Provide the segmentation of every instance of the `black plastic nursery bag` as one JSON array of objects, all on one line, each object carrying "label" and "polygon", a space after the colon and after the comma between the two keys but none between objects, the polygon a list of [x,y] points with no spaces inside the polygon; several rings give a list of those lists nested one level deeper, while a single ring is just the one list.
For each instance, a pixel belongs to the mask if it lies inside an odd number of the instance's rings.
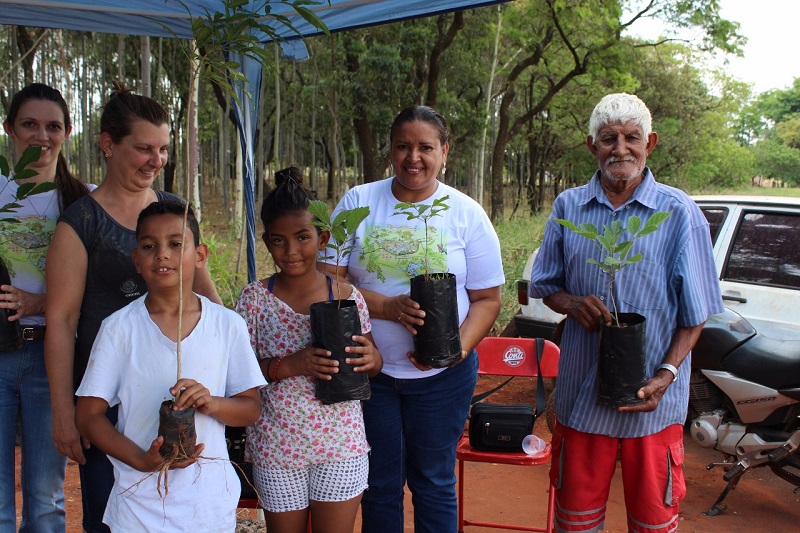
[{"label": "black plastic nursery bag", "polygon": [[354,300],[332,300],[313,304],[310,308],[310,317],[313,346],[323,348],[331,352],[331,357],[339,362],[339,372],[333,375],[331,380],[316,379],[316,397],[325,405],[344,401],[369,399],[371,394],[369,378],[365,372],[353,372],[353,366],[345,362],[345,358],[351,358],[358,354],[347,354],[344,347],[359,345],[351,337],[362,334],[357,305]]},{"label": "black plastic nursery bag", "polygon": [[598,359],[598,404],[615,407],[638,404],[644,401],[636,396],[637,391],[647,382],[645,359],[646,353],[646,326],[645,317],[635,313],[619,313],[620,326],[601,325]]},{"label": "black plastic nursery bag", "polygon": [[447,367],[460,360],[462,349],[460,339],[456,284],[456,276],[447,272],[446,274],[433,274],[426,280],[423,274],[410,279],[410,296],[426,314],[423,327],[417,327],[417,334],[414,339],[415,350],[418,361],[434,368],[442,368]]}]

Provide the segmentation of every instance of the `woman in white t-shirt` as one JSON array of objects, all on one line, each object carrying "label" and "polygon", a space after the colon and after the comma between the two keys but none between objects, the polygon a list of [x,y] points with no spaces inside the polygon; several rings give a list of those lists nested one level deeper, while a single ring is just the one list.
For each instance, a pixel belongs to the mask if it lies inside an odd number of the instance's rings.
[{"label": "woman in white t-shirt", "polygon": [[[371,379],[372,398],[364,402],[364,421],[370,450],[369,487],[362,499],[362,532],[396,533],[403,531],[403,493],[406,482],[411,492],[416,533],[456,531],[455,450],[466,420],[477,377],[478,360],[474,348],[489,331],[500,311],[500,291],[504,278],[498,238],[483,208],[468,196],[440,181],[449,151],[449,132],[444,118],[430,107],[418,106],[405,109],[395,119],[390,132],[392,166],[395,174],[392,178],[350,188],[333,213],[359,206],[370,206],[370,216],[357,228],[353,251],[336,273],[348,277],[364,296],[372,320],[373,336],[385,362],[381,373]],[[419,363],[414,356],[413,334],[424,321],[424,314],[409,296],[409,280],[424,261],[426,246],[429,264],[436,263],[456,277],[462,360],[447,369],[431,369]],[[447,197],[448,209],[427,222],[439,237],[419,246],[410,246],[409,235],[426,235],[423,222],[395,214],[397,202],[428,203]],[[335,264],[326,264],[326,272],[337,268]]]},{"label": "woman in white t-shirt", "polygon": [[1,318],[20,325],[0,357],[0,514],[0,530],[14,530],[16,525],[14,451],[17,420],[21,422],[21,484],[23,496],[20,531],[32,528],[48,531],[63,531],[65,527],[63,484],[67,459],[56,451],[51,435],[51,404],[44,359],[43,341],[45,328],[45,255],[60,212],[73,202],[89,192],[86,185],[72,176],[60,151],[72,128],[68,107],[59,91],[43,84],[35,83],[24,88],[13,96],[3,127],[13,142],[18,159],[29,146],[42,147],[40,158],[26,167],[37,172],[35,176],[19,181],[0,175],[0,207],[14,202],[19,188],[26,183],[55,183],[56,188],[30,196],[18,203],[19,207],[0,214],[0,219],[14,218],[17,222],[0,220],[0,256],[8,269],[11,283],[0,285],[0,309],[5,310]]}]

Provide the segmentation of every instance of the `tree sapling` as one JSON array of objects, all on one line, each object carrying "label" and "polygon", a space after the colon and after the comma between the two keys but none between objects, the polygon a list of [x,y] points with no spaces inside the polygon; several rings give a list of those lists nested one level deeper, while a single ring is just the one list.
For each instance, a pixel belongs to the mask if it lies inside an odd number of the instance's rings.
[{"label": "tree sapling", "polygon": [[[602,262],[592,258],[588,258],[587,263],[596,265],[609,275],[609,292],[612,303],[613,317],[615,325],[619,326],[619,315],[614,294],[614,283],[617,272],[630,265],[640,261],[644,258],[640,252],[630,256],[635,240],[655,232],[661,224],[670,216],[672,212],[656,212],[642,225],[641,219],[637,216],[630,216],[624,229],[621,220],[614,220],[611,225],[605,225],[602,235],[594,224],[584,223],[579,226],[565,219],[553,219],[558,223],[579,235],[591,240],[596,247],[602,252]],[[626,231],[631,235],[631,239],[619,242],[620,237]]]}]

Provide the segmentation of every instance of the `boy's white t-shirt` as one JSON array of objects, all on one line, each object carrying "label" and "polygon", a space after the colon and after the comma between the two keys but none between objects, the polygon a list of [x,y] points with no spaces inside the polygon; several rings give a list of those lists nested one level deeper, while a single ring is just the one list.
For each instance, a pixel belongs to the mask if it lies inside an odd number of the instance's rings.
[{"label": "boy's white t-shirt", "polygon": [[[115,481],[106,509],[103,521],[116,531],[180,531],[201,532],[234,531],[236,526],[235,514],[240,494],[240,482],[228,458],[223,424],[208,416],[196,413],[197,444],[206,444],[201,459],[187,468],[169,470],[168,493],[162,499],[157,490],[158,475],[141,472],[109,456],[114,468]],[[176,343],[166,337],[152,320],[144,304],[146,294],[110,316],[103,322],[94,344],[86,373],[76,395],[104,398],[110,406],[119,405],[118,430],[145,451],[157,437],[159,421],[158,411],[162,401],[171,398],[169,389],[177,380]],[[251,345],[245,322],[238,314],[201,296],[202,316],[192,332],[181,343],[183,376],[200,382],[215,396],[228,397],[266,384]]]}]

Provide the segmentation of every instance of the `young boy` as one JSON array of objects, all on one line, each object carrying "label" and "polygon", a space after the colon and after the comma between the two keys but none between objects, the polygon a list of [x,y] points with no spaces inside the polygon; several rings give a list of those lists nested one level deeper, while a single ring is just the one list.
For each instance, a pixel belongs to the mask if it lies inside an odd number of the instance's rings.
[{"label": "young boy", "polygon": [[[100,328],[83,381],[77,392],[76,424],[81,434],[109,456],[114,467],[115,482],[102,520],[116,531],[235,531],[235,513],[240,493],[240,483],[228,457],[223,426],[244,426],[256,422],[261,411],[257,388],[266,384],[252,349],[245,322],[238,314],[191,292],[195,268],[206,262],[208,249],[199,243],[199,226],[190,209],[185,234],[182,230],[184,205],[174,202],[154,202],[140,213],[136,229],[137,245],[133,252],[135,266],[146,282],[148,293],[107,318]],[[163,439],[158,433],[160,402],[177,395],[176,410],[194,407],[198,445],[190,459],[173,464],[166,478],[167,490],[158,491],[158,469],[165,463],[159,452]],[[181,355],[182,363],[181,378],[177,379],[178,300],[183,295]],[[115,428],[105,416],[107,408],[119,404],[119,420]],[[179,283],[178,269],[183,245],[183,283]]]}]

